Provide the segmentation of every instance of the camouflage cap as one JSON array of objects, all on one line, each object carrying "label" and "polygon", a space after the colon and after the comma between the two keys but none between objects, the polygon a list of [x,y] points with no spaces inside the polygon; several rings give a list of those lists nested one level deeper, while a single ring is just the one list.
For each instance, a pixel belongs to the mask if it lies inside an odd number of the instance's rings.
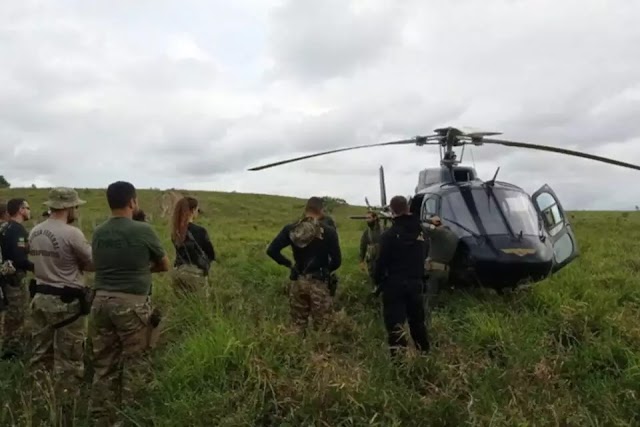
[{"label": "camouflage cap", "polygon": [[316,238],[322,238],[322,234],[323,230],[318,221],[319,220],[307,218],[307,219],[301,221],[293,227],[289,234],[290,239],[295,246],[302,248],[307,246]]},{"label": "camouflage cap", "polygon": [[72,188],[64,187],[59,187],[51,189],[48,196],[48,200],[43,203],[51,209],[63,209],[70,208],[85,204],[87,202],[80,199],[78,195],[77,191]]}]

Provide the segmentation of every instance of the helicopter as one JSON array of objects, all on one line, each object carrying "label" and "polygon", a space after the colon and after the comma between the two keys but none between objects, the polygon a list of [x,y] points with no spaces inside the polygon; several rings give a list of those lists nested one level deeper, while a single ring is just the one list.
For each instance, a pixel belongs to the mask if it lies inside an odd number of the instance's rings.
[{"label": "helicopter", "polygon": [[[462,147],[463,155],[466,144],[478,147],[488,144],[539,150],[580,157],[633,169],[640,170],[640,166],[581,152],[555,147],[491,138],[502,133],[443,126],[434,130],[434,134],[402,140],[348,147],[303,156],[248,169],[254,171],[314,157],[350,150],[381,146],[413,145],[438,145],[440,152],[440,167],[423,169],[419,172],[414,194],[408,198],[411,213],[423,223],[436,216],[458,236],[458,246],[454,257],[449,266],[449,288],[481,287],[493,289],[500,293],[507,289],[514,289],[520,285],[537,283],[556,273],[576,259],[580,253],[573,227],[558,197],[549,185],[545,184],[530,195],[518,185],[496,180],[500,167],[488,182],[480,179],[474,167],[460,165],[453,147]],[[381,165],[380,175],[381,207],[374,208],[366,201],[370,209],[379,211],[385,219],[392,219],[387,203],[383,169]]]}]

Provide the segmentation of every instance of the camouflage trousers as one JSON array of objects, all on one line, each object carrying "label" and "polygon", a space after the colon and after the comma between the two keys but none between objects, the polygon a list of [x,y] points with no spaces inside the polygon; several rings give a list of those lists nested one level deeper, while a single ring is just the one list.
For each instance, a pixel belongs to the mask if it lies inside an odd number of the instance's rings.
[{"label": "camouflage trousers", "polygon": [[149,296],[128,294],[116,292],[97,291],[92,306],[90,317],[90,333],[93,349],[92,354],[93,358],[94,376],[91,391],[91,403],[90,407],[91,417],[97,421],[97,425],[110,425],[116,420],[116,411],[135,402],[133,393],[135,389],[144,387],[150,363],[149,356],[149,346],[151,305]]},{"label": "camouflage trousers", "polygon": [[0,321],[2,341],[2,351],[3,357],[18,356],[22,354],[25,348],[24,344],[26,336],[25,320],[28,307],[29,295],[25,277],[4,286],[8,303],[6,310],[1,313]]},{"label": "camouflage trousers", "polygon": [[311,278],[301,277],[297,280],[292,282],[289,295],[290,303],[290,311],[293,322],[297,329],[302,330],[306,328],[310,316],[313,319],[315,327],[323,327],[327,325],[331,311],[332,299],[329,292],[328,286],[325,282]]},{"label": "camouflage trousers", "polygon": [[171,273],[172,286],[175,294],[179,296],[192,294],[196,293],[208,298],[209,294],[209,286],[208,277],[196,266],[187,264],[183,264],[172,270]]},{"label": "camouflage trousers", "polygon": [[[80,311],[80,305],[77,300],[70,303],[63,303],[59,296],[36,294],[31,302],[31,336],[32,352],[30,361],[33,378],[37,383],[36,393],[46,397],[52,391],[55,397],[55,402],[59,403],[67,416],[72,415],[73,408],[82,399],[81,390],[84,385],[84,349],[86,334],[86,319],[83,315],[70,324],[54,329],[54,325],[72,317]],[[47,406],[45,402],[38,406]]]},{"label": "camouflage trousers", "polygon": [[440,270],[429,270],[428,272],[429,276],[426,283],[426,288],[425,297],[428,315],[427,318],[427,323],[429,327],[431,324],[431,316],[432,310],[440,304],[439,292],[447,286],[449,276],[449,272]]}]

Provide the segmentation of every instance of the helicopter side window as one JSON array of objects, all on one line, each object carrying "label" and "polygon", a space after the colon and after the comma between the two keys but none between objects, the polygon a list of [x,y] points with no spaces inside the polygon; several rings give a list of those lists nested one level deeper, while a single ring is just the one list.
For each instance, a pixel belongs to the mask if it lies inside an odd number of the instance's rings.
[{"label": "helicopter side window", "polygon": [[435,215],[437,215],[437,199],[434,197],[430,197],[425,200],[424,204],[423,215],[423,220],[431,217]]},{"label": "helicopter side window", "polygon": [[549,234],[553,236],[559,232],[562,228],[564,223],[564,219],[556,202],[552,195],[545,192],[537,196],[536,202],[540,209],[541,210],[545,227],[549,230]]}]

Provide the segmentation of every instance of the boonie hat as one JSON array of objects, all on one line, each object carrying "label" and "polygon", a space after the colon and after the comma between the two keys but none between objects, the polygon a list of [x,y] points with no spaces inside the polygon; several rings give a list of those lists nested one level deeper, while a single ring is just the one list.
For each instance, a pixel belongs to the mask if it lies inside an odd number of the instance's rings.
[{"label": "boonie hat", "polygon": [[79,198],[77,191],[72,188],[66,187],[58,187],[51,189],[48,196],[48,200],[43,203],[51,209],[63,209],[70,208],[85,204],[87,202]]}]

